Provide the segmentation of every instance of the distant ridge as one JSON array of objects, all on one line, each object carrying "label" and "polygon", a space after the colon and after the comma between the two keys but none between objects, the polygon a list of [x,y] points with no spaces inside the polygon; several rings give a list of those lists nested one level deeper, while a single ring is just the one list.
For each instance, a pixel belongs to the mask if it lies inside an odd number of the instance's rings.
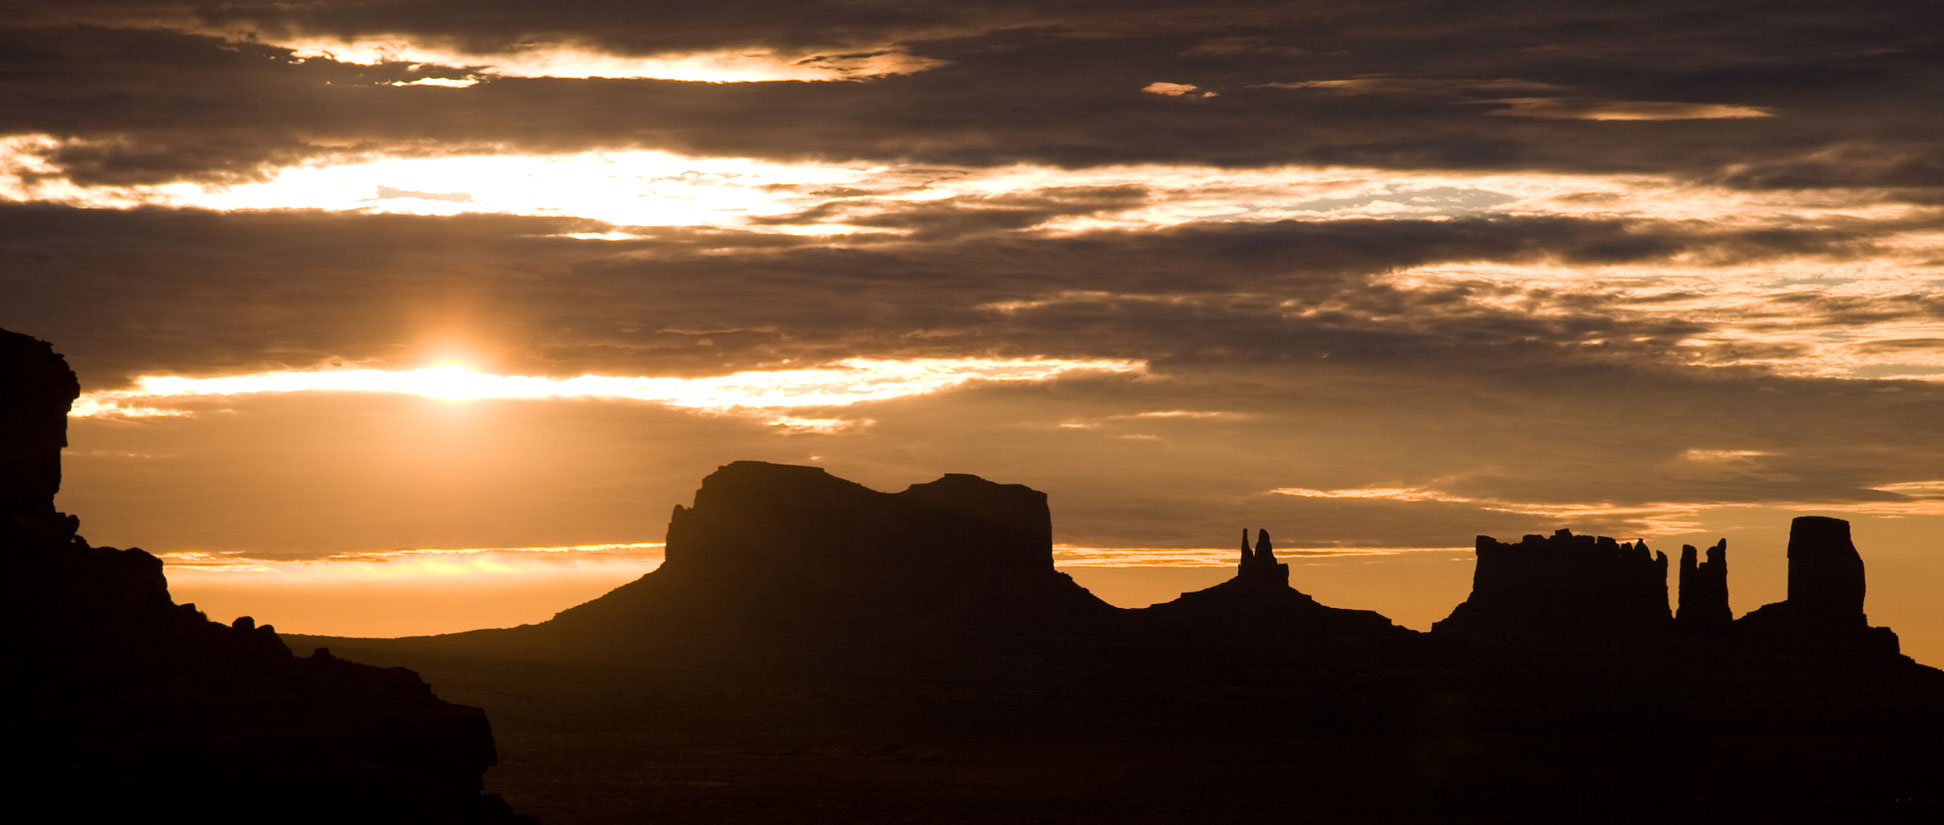
[{"label": "distant ridge", "polygon": [[1680,611],[1669,607],[1669,558],[1645,544],[1560,531],[1511,544],[1480,535],[1473,592],[1427,635],[1403,628],[1377,612],[1326,606],[1290,584],[1290,567],[1277,559],[1267,530],[1244,534],[1233,579],[1147,608],[1121,609],[1106,604],[1052,566],[1050,511],[1045,493],[957,473],[892,494],[873,490],[811,466],[736,460],[705,476],[691,505],[672,509],[663,566],[626,585],[536,625],[447,635],[402,643],[548,657],[628,658],[647,650],[741,656],[788,655],[893,658],[914,649],[976,651],[1050,644],[1083,658],[1102,650],[1217,648],[1267,661],[1297,654],[1342,657],[1423,657],[1443,648],[1536,646],[1570,655],[1609,656],[1615,643],[1681,640],[1676,653],[1722,662],[1779,656],[1910,665],[1889,629],[1868,627],[1861,611],[1862,565],[1841,519],[1798,518],[1791,540],[1791,600],[1734,620],[1727,607],[1727,542],[1709,548],[1706,563],[1692,546],[1682,550]]}]

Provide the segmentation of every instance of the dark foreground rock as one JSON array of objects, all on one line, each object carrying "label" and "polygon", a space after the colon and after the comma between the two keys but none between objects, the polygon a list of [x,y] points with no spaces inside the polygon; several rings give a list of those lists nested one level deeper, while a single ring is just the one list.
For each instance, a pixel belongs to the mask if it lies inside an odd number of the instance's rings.
[{"label": "dark foreground rock", "polygon": [[495,744],[483,710],[444,702],[411,670],[354,664],[320,650],[295,657],[271,627],[246,618],[226,627],[171,599],[159,560],[146,552],[91,546],[75,532],[79,521],[54,510],[67,409],[79,390],[61,358],[40,342],[0,331],[0,421],[0,473],[0,664],[7,793],[0,816],[18,822],[409,823],[508,823],[520,821],[497,796],[482,793],[483,774],[496,760]]}]

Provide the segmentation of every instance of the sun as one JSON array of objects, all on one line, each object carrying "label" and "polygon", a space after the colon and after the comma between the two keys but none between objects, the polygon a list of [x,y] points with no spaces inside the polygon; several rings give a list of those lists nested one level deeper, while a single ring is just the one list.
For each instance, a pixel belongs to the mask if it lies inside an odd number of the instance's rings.
[{"label": "sun", "polygon": [[437,400],[456,403],[464,403],[504,394],[504,390],[495,386],[499,382],[462,361],[445,360],[428,367],[404,372],[410,385],[406,392]]}]

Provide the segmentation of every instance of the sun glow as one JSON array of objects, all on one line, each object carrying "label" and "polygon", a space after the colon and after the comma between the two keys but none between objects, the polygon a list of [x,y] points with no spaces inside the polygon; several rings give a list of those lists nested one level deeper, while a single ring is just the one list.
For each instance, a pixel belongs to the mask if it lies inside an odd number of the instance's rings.
[{"label": "sun glow", "polygon": [[[1231,568],[1237,564],[1238,551],[1235,547],[1205,548],[1102,547],[1057,543],[1053,548],[1053,557],[1056,568],[1065,569],[1092,568]],[[1276,547],[1275,552],[1285,560],[1326,559],[1391,556],[1415,553],[1470,553],[1471,547],[1371,547],[1325,546],[1308,548],[1294,547]]]},{"label": "sun glow", "polygon": [[[1696,533],[1703,529],[1703,512],[1773,508],[1895,517],[1944,516],[1944,482],[1921,481],[1879,485],[1870,489],[1899,495],[1898,500],[1796,501],[1651,501],[1638,503],[1533,501],[1467,496],[1428,488],[1375,486],[1333,489],[1285,487],[1268,490],[1270,494],[1313,499],[1355,500],[1401,504],[1464,505],[1491,512],[1540,517],[1549,521],[1572,523],[1579,520],[1623,517],[1639,524],[1638,536],[1653,537]],[[1744,455],[1765,455],[1751,451],[1732,451]]]},{"label": "sun glow", "polygon": [[392,636],[455,632],[544,621],[561,609],[594,598],[657,567],[663,558],[662,541],[521,547],[427,548],[339,553],[315,558],[278,558],[236,551],[188,550],[156,553],[163,560],[172,593],[182,602],[191,602],[221,622],[246,614],[272,621],[284,632],[318,632],[354,636]]},{"label": "sun glow", "polygon": [[273,576],[295,583],[413,579],[438,579],[472,575],[576,575],[590,572],[604,577],[616,566],[638,574],[660,562],[664,542],[629,542],[549,546],[511,547],[421,548],[380,551],[343,552],[315,558],[293,559],[267,558],[238,552],[178,551],[159,553],[172,579],[210,577]]},{"label": "sun glow", "polygon": [[[1039,382],[1079,373],[1138,374],[1146,370],[1145,362],[1107,359],[1058,359],[926,358],[901,360],[856,358],[818,367],[774,370],[749,370],[724,375],[696,377],[582,375],[564,378],[488,374],[451,362],[419,369],[393,370],[361,368],[278,371],[216,377],[140,376],[132,388],[85,393],[71,408],[70,417],[138,417],[183,413],[170,404],[266,393],[324,392],[401,394],[454,402],[485,400],[602,399],[641,402],[711,413],[770,414],[788,410],[839,407],[943,392],[975,382]],[[771,415],[774,425],[787,429],[834,433],[850,423],[834,419]]]}]

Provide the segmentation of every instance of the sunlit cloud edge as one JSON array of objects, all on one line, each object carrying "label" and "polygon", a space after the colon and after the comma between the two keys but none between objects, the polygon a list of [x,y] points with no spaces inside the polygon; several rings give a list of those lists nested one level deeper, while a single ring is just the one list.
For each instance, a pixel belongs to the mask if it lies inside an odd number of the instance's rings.
[{"label": "sunlit cloud edge", "polygon": [[771,48],[754,48],[664,52],[645,55],[627,55],[592,44],[567,40],[533,41],[514,49],[482,51],[448,47],[401,35],[348,38],[318,37],[267,38],[258,33],[252,40],[289,51],[295,59],[327,59],[335,63],[370,66],[404,63],[421,72],[459,72],[466,85],[495,77],[528,78],[642,80],[719,83],[855,81],[888,76],[913,74],[946,65],[947,61],[914,55],[904,48],[893,44],[830,50],[783,51]]},{"label": "sunlit cloud edge", "polygon": [[396,370],[365,368],[286,370],[222,376],[146,375],[135,377],[132,388],[89,392],[76,399],[69,418],[131,418],[194,415],[177,405],[254,395],[317,392],[407,395],[456,403],[489,400],[619,400],[705,413],[764,416],[772,426],[791,431],[830,433],[869,426],[869,421],[783,414],[788,411],[839,408],[948,391],[974,383],[1048,381],[1075,374],[1144,375],[1146,362],[1120,359],[988,358],[921,358],[905,360],[854,358],[816,367],[747,371],[703,377],[584,375],[564,378],[489,374],[458,364]]}]

